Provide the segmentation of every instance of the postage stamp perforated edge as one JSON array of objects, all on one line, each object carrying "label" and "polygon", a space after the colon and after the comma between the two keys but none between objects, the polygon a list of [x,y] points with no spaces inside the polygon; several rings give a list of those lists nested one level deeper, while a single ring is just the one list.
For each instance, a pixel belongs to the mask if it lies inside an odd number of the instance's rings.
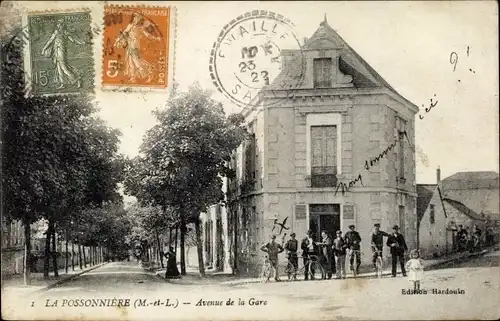
[{"label": "postage stamp perforated edge", "polygon": [[104,75],[105,69],[102,68],[100,78],[101,90],[107,92],[155,92],[164,93],[170,91],[175,81],[175,67],[176,53],[178,20],[177,13],[177,8],[174,6],[156,6],[141,4],[136,5],[118,4],[106,4],[103,8],[103,13],[100,25],[103,31],[102,34],[101,62],[100,60],[101,67],[104,67],[105,47],[105,34],[104,30],[105,26],[105,7],[126,8],[132,10],[140,8],[149,9],[170,9],[168,25],[169,30],[168,37],[166,44],[168,48],[167,55],[167,71],[166,88],[164,87],[145,85],[126,85],[128,84],[120,85],[104,84]]},{"label": "postage stamp perforated edge", "polygon": [[[23,63],[25,83],[25,97],[34,97],[32,82],[33,81],[31,63],[30,37],[29,26],[29,21],[28,17],[32,15],[49,15],[54,14],[77,13],[88,13],[91,19],[89,25],[91,29],[93,24],[92,17],[92,10],[88,7],[78,7],[74,8],[51,8],[43,10],[29,10],[23,13],[21,17],[22,26],[25,26],[26,30],[24,34],[27,40],[23,47]],[[92,75],[88,78],[92,79],[92,86],[84,92],[92,94],[95,93],[95,61],[92,55]],[[77,91],[73,92],[63,92],[45,93],[40,96],[68,95],[80,94],[84,91]],[[92,49],[95,44],[92,37],[90,45]]]}]

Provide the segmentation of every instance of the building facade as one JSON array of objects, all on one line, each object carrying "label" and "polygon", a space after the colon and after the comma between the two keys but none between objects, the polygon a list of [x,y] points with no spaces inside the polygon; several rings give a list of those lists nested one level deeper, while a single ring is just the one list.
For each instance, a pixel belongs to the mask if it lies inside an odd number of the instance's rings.
[{"label": "building facade", "polygon": [[17,274],[22,273],[24,264],[24,228],[21,222],[22,221],[14,220],[7,222],[4,216],[2,216],[2,255],[1,253],[2,261],[2,275]]},{"label": "building facade", "polygon": [[[322,229],[333,235],[337,229],[347,232],[347,226],[354,223],[362,238],[363,264],[370,263],[370,242],[368,238],[374,224],[379,222],[384,230],[389,230],[395,223],[400,226],[410,248],[416,246],[417,233],[414,137],[414,121],[418,108],[400,95],[355,52],[329,25],[325,19],[311,38],[306,40],[301,50],[281,50],[282,71],[268,87],[264,88],[250,105],[243,110],[250,136],[238,149],[231,160],[231,165],[236,171],[236,177],[228,182],[227,196],[229,245],[232,267],[241,274],[257,275],[262,264],[263,254],[258,248],[274,234],[286,240],[291,232],[295,232],[300,241],[308,230],[312,230],[319,241]],[[280,261],[286,264],[285,254]]]},{"label": "building facade", "polygon": [[208,208],[207,212],[200,215],[202,230],[203,250],[205,267],[212,271],[232,272],[230,261],[230,254],[228,234],[228,224],[226,207],[221,202],[220,204],[216,204]]}]

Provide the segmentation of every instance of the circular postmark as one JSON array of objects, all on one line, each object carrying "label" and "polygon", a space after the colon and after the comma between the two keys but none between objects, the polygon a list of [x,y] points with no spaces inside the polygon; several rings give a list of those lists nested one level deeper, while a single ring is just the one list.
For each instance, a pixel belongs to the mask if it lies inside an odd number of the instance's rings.
[{"label": "circular postmark", "polygon": [[[273,12],[261,10],[255,10],[241,15],[234,19],[222,29],[211,51],[209,69],[211,78],[217,89],[233,102],[240,107],[262,105],[269,106],[289,97],[303,84],[305,73],[305,59],[299,39],[295,32],[293,23],[285,17]],[[263,103],[257,99],[261,90],[269,90],[274,94]],[[281,91],[285,94],[274,95],[276,91]]]}]

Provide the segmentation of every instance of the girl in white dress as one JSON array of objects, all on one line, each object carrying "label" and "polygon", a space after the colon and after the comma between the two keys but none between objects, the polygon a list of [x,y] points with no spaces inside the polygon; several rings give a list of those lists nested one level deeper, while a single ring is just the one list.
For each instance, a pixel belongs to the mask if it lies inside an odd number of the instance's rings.
[{"label": "girl in white dress", "polygon": [[410,256],[410,260],[407,262],[406,267],[407,271],[409,271],[408,276],[410,281],[413,282],[414,287],[414,291],[419,291],[420,289],[420,281],[422,280],[423,276],[423,266],[422,262],[419,257],[419,252],[415,249],[411,251]]}]

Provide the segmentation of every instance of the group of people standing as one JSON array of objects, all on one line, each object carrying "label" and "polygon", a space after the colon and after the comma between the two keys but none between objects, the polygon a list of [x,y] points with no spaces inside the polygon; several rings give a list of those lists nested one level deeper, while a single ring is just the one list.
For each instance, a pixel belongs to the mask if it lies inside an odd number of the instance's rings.
[{"label": "group of people standing", "polygon": [[[306,236],[301,240],[300,245],[304,267],[304,276],[305,280],[309,280],[309,264],[306,264],[314,257],[318,257],[325,272],[324,278],[331,279],[335,273],[335,279],[346,278],[346,260],[348,255],[350,269],[358,274],[361,263],[361,243],[362,239],[359,233],[355,229],[355,225],[349,225],[349,231],[342,237],[342,231],[338,230],[335,234],[335,238],[330,237],[327,231],[321,231],[321,241],[317,242],[312,231],[307,231]],[[394,278],[397,274],[397,263],[400,263],[402,275],[407,276],[406,272],[404,258],[404,254],[408,249],[404,238],[397,225],[393,225],[393,233],[390,234],[380,230],[380,224],[375,224],[369,238],[372,251],[372,261],[374,269],[378,256],[382,254],[384,242],[384,237],[387,237],[386,245],[390,247],[392,258],[392,275]],[[295,233],[292,233],[289,240],[283,245],[276,242],[276,236],[272,235],[270,241],[262,246],[261,250],[268,253],[268,258],[274,273],[275,280],[279,282],[278,265],[278,254],[286,250],[287,252],[288,261],[293,268],[292,275],[295,280],[298,269],[299,249],[299,242],[296,238]]]},{"label": "group of people standing", "polygon": [[460,252],[468,250],[470,252],[476,251],[480,251],[482,246],[482,231],[474,224],[470,232],[468,227],[464,228],[463,225],[459,225],[455,237],[455,242],[456,252]]}]

